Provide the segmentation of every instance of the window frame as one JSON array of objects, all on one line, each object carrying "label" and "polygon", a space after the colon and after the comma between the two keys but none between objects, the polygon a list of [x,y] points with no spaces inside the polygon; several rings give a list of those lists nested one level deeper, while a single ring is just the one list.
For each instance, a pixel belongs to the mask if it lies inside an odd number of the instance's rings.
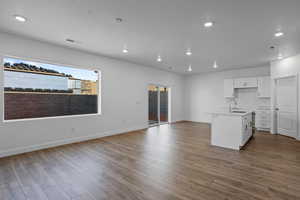
[{"label": "window frame", "polygon": [[[66,64],[54,62],[44,59],[40,59],[28,57],[22,57],[9,55],[5,55],[1,54],[0,57],[1,62],[2,66],[0,71],[1,91],[0,96],[1,94],[1,99],[0,103],[2,107],[2,112],[1,116],[2,118],[1,122],[6,123],[24,121],[46,120],[53,119],[74,118],[86,117],[93,116],[101,116],[102,114],[102,70],[99,69],[94,67],[83,67],[79,65]],[[5,82],[4,81],[4,59],[7,58],[18,59],[31,62],[37,62],[47,64],[55,65],[73,68],[78,69],[97,71],[98,77],[98,84],[97,113],[85,114],[68,115],[43,117],[31,118],[17,119],[5,120],[5,103],[4,86]]]}]

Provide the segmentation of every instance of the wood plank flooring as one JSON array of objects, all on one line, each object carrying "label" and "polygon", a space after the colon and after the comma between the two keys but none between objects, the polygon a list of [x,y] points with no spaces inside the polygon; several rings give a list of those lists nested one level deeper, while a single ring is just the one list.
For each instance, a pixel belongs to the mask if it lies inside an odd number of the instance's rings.
[{"label": "wood plank flooring", "polygon": [[199,123],[185,122],[169,125],[165,125],[148,129],[110,137],[38,151],[0,159],[0,200],[7,200],[98,200],[181,200],[198,199],[202,200],[231,199],[237,200],[284,199],[300,199],[300,142],[287,137],[258,132],[245,148],[239,152],[210,146],[210,129],[208,125]]}]

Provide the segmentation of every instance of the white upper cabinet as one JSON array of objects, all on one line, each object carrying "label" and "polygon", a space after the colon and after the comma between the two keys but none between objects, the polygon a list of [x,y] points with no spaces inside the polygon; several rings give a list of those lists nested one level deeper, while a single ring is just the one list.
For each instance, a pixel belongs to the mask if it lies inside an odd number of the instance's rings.
[{"label": "white upper cabinet", "polygon": [[224,97],[226,98],[230,98],[234,97],[234,80],[232,79],[225,79],[224,82]]},{"label": "white upper cabinet", "polygon": [[251,78],[238,78],[234,80],[234,88],[253,88],[257,87],[257,78],[253,77],[249,77]]},{"label": "white upper cabinet", "polygon": [[269,76],[264,76],[266,77],[253,77],[243,78],[229,79],[225,79],[224,82],[224,97],[227,98],[233,98],[234,96],[235,89],[242,88],[256,88],[257,90],[257,94],[258,98],[270,98],[271,94],[271,88],[270,83],[271,85],[271,80]]},{"label": "white upper cabinet", "polygon": [[258,80],[258,97],[263,98],[270,98],[271,92],[270,93],[271,87],[270,88],[271,81],[270,77],[260,77],[256,80]]}]

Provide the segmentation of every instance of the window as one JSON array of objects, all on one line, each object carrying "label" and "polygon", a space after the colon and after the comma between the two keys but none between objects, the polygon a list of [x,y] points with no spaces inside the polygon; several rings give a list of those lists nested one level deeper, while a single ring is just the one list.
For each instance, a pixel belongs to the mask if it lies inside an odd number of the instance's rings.
[{"label": "window", "polygon": [[88,114],[95,114],[100,113],[99,102],[100,85],[101,75],[100,71],[96,71],[69,67],[38,62],[35,62],[12,58],[4,58],[3,62],[4,78],[4,120],[9,120],[35,118]]}]

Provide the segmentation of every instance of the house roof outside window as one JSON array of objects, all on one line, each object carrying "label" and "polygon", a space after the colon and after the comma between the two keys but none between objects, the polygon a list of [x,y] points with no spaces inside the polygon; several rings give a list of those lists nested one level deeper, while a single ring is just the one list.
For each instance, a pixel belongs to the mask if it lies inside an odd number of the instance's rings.
[{"label": "house roof outside window", "polygon": [[4,66],[4,70],[11,71],[21,72],[28,73],[42,74],[47,75],[59,76],[72,78],[72,75],[67,74],[63,73],[61,73],[57,71],[51,69],[47,69],[42,67],[38,67],[34,65],[30,65],[25,63],[15,63],[12,65],[9,63],[5,63]]}]

